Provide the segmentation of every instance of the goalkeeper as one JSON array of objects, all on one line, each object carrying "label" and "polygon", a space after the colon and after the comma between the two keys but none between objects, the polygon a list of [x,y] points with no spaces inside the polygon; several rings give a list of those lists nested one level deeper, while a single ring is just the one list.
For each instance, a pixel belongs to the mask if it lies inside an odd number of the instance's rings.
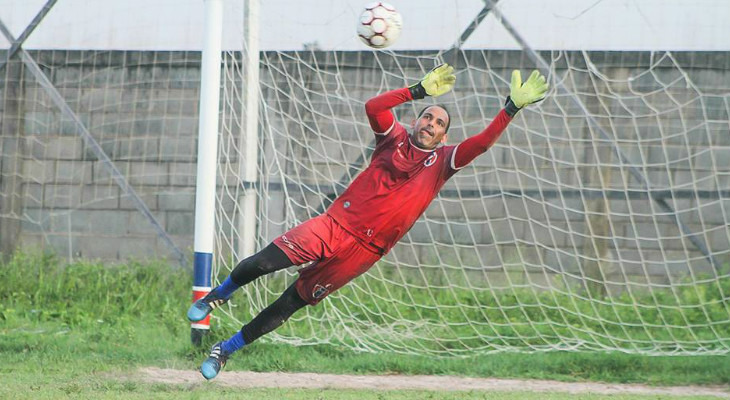
[{"label": "goalkeeper", "polygon": [[375,136],[376,146],[369,165],[332,204],[325,213],[302,223],[280,236],[258,253],[241,261],[223,283],[190,307],[187,316],[193,322],[202,320],[214,309],[227,302],[234,291],[263,275],[295,265],[313,262],[299,271],[299,278],[278,298],[229,339],[215,344],[200,369],[205,379],[212,379],[219,373],[232,353],[282,325],[292,314],[306,305],[313,305],[366,271],[395,245],[410,229],[449,178],[490,148],[520,109],[544,98],[548,87],[545,77],[535,70],[523,84],[519,70],[512,71],[510,94],[504,108],[482,132],[456,145],[445,145],[451,120],[445,107],[438,105],[427,106],[419,113],[410,133],[396,121],[390,109],[405,102],[443,95],[453,88],[455,80],[452,67],[445,64],[434,69],[415,85],[383,93],[369,100],[364,107]]}]

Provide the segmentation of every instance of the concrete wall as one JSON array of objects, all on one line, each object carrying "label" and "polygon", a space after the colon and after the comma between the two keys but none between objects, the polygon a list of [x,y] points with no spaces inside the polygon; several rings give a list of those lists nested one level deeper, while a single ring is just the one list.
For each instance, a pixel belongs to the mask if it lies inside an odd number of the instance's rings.
[{"label": "concrete wall", "polygon": [[[599,71],[617,81],[608,83],[595,80],[579,53],[564,53],[555,61],[556,73],[570,89],[581,93],[581,100],[612,140],[604,139],[597,128],[589,126],[569,97],[558,94],[542,104],[541,113],[524,111],[496,146],[449,182],[442,193],[405,240],[414,245],[398,247],[386,260],[432,269],[447,276],[450,265],[477,270],[534,270],[533,280],[544,281],[557,271],[569,271],[576,279],[625,280],[625,275],[665,283],[668,276],[712,271],[702,255],[683,235],[670,215],[653,216],[664,211],[642,191],[642,183],[629,175],[627,165],[637,166],[654,188],[670,190],[674,198],[665,198],[693,232],[705,232],[702,238],[718,257],[728,259],[730,200],[717,192],[730,189],[730,83],[730,55],[726,53],[674,53],[673,59],[650,53],[595,53],[590,56]],[[262,109],[262,185],[268,197],[261,203],[261,245],[292,224],[318,212],[328,204],[327,194],[338,193],[360,169],[372,145],[362,107],[363,101],[382,90],[405,86],[402,75],[415,82],[433,63],[421,53],[405,53],[396,59],[381,53],[344,52],[340,53],[264,53],[261,81],[266,106]],[[16,244],[53,249],[65,256],[118,260],[171,255],[169,250],[109,174],[108,165],[98,160],[28,72],[20,66],[4,70],[2,113],[1,241],[6,249]],[[199,71],[199,53],[180,52],[128,52],[38,51],[31,54],[177,245],[186,252],[192,252]],[[531,70],[531,64],[520,52],[474,52],[448,57],[461,73],[454,95],[444,96],[455,118],[449,137],[453,144],[479,131],[498,111],[508,90],[506,82],[512,69]],[[221,242],[229,240],[234,199],[225,194],[241,189],[235,175],[223,172],[218,182],[229,188],[222,191]],[[221,91],[234,105],[241,80],[235,75]],[[224,134],[224,149],[236,149],[241,138]],[[408,106],[397,109],[398,118],[406,122],[417,108]],[[236,106],[227,111],[227,124],[236,125]],[[316,66],[320,74],[299,66],[299,59]],[[238,170],[239,156],[229,156],[230,170]],[[616,156],[614,143],[618,143],[625,161]],[[624,83],[627,76],[639,76],[630,86]],[[276,154],[285,162],[275,165],[271,162]],[[465,247],[432,245],[457,242]],[[231,245],[223,243],[221,251],[226,254]],[[283,196],[282,187],[288,187],[289,199]],[[503,195],[501,188],[520,195]],[[323,163],[323,155],[337,162]],[[606,167],[595,168],[597,159]]]},{"label": "concrete wall", "polygon": [[[177,246],[188,253],[192,246],[197,118],[199,81],[199,54],[182,52],[120,52],[36,51],[31,54],[63,97]],[[21,245],[52,250],[65,257],[117,260],[171,255],[171,251],[158,236],[152,225],[135,206],[129,194],[123,192],[113,178],[108,164],[100,161],[85,143],[72,121],[60,112],[47,93],[27,70],[22,70],[19,112],[21,121],[18,132],[2,131],[4,139],[14,134],[20,138],[24,150],[13,155],[22,164],[17,177],[21,182],[13,195],[23,197],[22,213],[11,217],[22,223]],[[3,199],[13,196],[10,192],[2,192]],[[3,160],[13,159],[9,154],[3,153]],[[2,182],[13,177],[3,173]],[[3,88],[9,87],[12,81],[5,81]],[[4,235],[1,242],[6,243],[10,238]]]}]

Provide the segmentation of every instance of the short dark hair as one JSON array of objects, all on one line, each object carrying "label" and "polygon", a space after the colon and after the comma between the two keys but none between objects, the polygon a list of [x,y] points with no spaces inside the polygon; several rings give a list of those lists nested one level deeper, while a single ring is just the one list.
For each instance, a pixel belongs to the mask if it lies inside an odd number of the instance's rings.
[{"label": "short dark hair", "polygon": [[451,119],[450,114],[448,110],[445,105],[441,104],[432,104],[426,106],[422,109],[420,111],[417,116],[417,119],[421,117],[426,110],[431,107],[436,106],[441,108],[446,112],[448,119],[447,123],[446,121],[445,133],[448,133],[448,130],[450,126]]}]

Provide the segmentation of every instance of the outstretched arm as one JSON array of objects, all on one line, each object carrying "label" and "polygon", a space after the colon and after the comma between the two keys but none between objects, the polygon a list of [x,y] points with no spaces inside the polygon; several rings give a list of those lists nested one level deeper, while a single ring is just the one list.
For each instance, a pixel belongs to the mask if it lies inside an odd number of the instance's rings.
[{"label": "outstretched arm", "polygon": [[446,93],[452,89],[456,78],[453,74],[453,68],[447,64],[443,64],[430,71],[421,81],[409,87],[390,91],[381,94],[367,101],[365,105],[366,113],[373,131],[379,134],[385,134],[391,129],[395,122],[395,118],[390,110],[394,107],[408,101],[421,99],[427,96],[431,96],[435,97]]},{"label": "outstretched arm", "polygon": [[408,88],[403,88],[386,92],[372,98],[365,103],[365,108],[371,127],[376,134],[383,134],[389,132],[396,121],[391,111],[392,108],[413,99]]},{"label": "outstretched arm", "polygon": [[540,101],[545,97],[548,86],[544,77],[537,70],[533,71],[527,81],[523,85],[519,70],[514,70],[512,74],[510,97],[508,96],[505,106],[499,113],[489,126],[480,133],[467,139],[458,145],[452,157],[452,166],[457,170],[467,165],[479,155],[487,151],[496,141],[518,111],[527,105]]},{"label": "outstretched arm", "polygon": [[453,160],[452,167],[455,169],[460,169],[467,165],[478,156],[488,150],[496,141],[512,119],[512,117],[503,108],[493,121],[480,133],[469,138],[457,145],[453,155]]}]

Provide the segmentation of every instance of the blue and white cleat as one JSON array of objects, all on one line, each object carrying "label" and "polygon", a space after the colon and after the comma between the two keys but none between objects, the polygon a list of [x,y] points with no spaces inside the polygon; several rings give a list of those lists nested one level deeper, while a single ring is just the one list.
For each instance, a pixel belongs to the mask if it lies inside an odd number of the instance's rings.
[{"label": "blue and white cleat", "polygon": [[215,309],[228,302],[228,298],[224,298],[216,294],[216,289],[214,289],[204,297],[194,302],[187,311],[187,318],[192,322],[197,322],[203,320],[207,316]]},{"label": "blue and white cleat", "polygon": [[222,345],[222,341],[213,345],[209,356],[201,365],[200,370],[201,374],[208,380],[215,378],[226,364],[227,360],[230,355],[224,352],[221,346]]}]

